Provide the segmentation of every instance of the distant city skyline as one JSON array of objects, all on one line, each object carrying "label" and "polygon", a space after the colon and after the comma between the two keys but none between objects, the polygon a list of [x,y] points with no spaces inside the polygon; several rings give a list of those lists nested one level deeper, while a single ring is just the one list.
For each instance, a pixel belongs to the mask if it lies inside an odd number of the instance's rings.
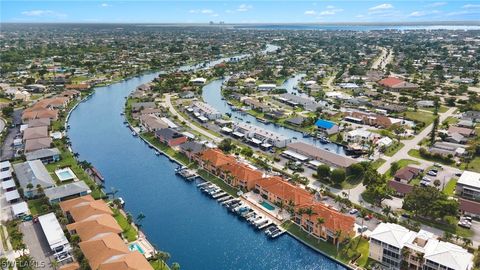
[{"label": "distant city skyline", "polygon": [[19,22],[42,23],[62,22],[89,23],[208,23],[212,21],[217,23],[221,21],[227,23],[326,23],[355,22],[362,23],[448,21],[478,21],[480,17],[480,1],[379,1],[375,0],[365,1],[343,0],[337,1],[191,1],[100,1],[93,0],[81,1],[1,1],[0,6],[0,22]]}]

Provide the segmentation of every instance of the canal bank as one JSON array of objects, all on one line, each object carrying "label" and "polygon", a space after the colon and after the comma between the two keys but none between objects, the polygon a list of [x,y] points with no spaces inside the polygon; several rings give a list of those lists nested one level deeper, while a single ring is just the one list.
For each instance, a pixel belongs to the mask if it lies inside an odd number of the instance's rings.
[{"label": "canal bank", "polygon": [[82,158],[90,161],[105,175],[107,191],[112,186],[120,190],[119,195],[125,198],[127,210],[135,215],[142,212],[147,216],[143,223],[143,228],[149,239],[161,249],[172,253],[172,260],[180,263],[183,269],[258,269],[259,265],[264,269],[343,269],[344,267],[321,255],[288,236],[282,237],[273,241],[267,239],[260,233],[254,231],[242,221],[225,213],[225,210],[209,198],[198,192],[194,186],[175,175],[174,170],[178,165],[164,156],[156,156],[153,150],[145,143],[132,137],[130,131],[122,124],[123,120],[119,113],[123,110],[125,97],[139,85],[152,80],[155,74],[150,74],[105,87],[98,88],[93,96],[80,104],[72,113],[69,120],[70,129],[68,133],[72,143],[72,147]]}]

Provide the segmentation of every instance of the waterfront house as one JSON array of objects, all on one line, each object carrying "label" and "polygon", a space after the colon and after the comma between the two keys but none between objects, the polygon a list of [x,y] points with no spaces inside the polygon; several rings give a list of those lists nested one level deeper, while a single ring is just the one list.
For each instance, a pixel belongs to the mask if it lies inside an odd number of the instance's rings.
[{"label": "waterfront house", "polygon": [[328,104],[324,101],[318,102],[313,99],[313,98],[302,96],[295,95],[290,93],[284,93],[277,97],[277,100],[288,105],[293,107],[297,107],[299,106],[309,111],[315,111],[319,108],[323,108],[328,106]]},{"label": "waterfront house", "polygon": [[73,219],[75,223],[67,225],[67,229],[70,233],[78,235],[82,241],[78,244],[92,270],[119,270],[123,269],[127,270],[153,270],[153,269],[142,254],[137,251],[130,251],[124,241],[120,238],[119,234],[123,231],[119,225],[112,216],[113,213],[104,201],[100,200],[95,200],[89,195],[60,202],[60,207],[64,213],[70,220]]},{"label": "waterfront house", "polygon": [[153,268],[138,251],[130,251],[121,238],[116,233],[101,233],[96,235],[88,240],[80,242],[79,246],[86,259],[87,259],[91,269],[94,270],[112,269],[118,270],[122,269],[135,270],[153,270]]},{"label": "waterfront house", "polygon": [[276,85],[274,84],[261,84],[257,86],[257,90],[260,91],[270,91],[275,89],[276,87]]},{"label": "waterfront house", "polygon": [[251,167],[244,163],[238,162],[234,163],[229,163],[224,165],[220,167],[219,176],[228,184],[232,186],[240,188],[242,190],[247,191],[251,190],[255,187],[256,181],[260,180],[263,176],[262,172]]},{"label": "waterfront house", "polygon": [[389,117],[382,115],[377,114],[358,111],[347,111],[346,113],[345,111],[345,116],[344,120],[347,121],[359,124],[363,124],[382,128],[389,128],[392,124],[392,122]]},{"label": "waterfront house", "polygon": [[270,144],[276,147],[281,148],[285,147],[289,143],[291,142],[291,138],[289,138],[281,134],[264,129],[258,126],[246,123],[240,122],[236,122],[233,129],[235,133],[239,134],[243,134],[245,137],[250,139],[253,143],[258,145],[263,144]]},{"label": "waterfront house", "polygon": [[262,178],[256,181],[255,186],[255,191],[261,195],[265,199],[275,204],[282,203],[285,205],[296,206],[304,204],[313,203],[314,201],[313,196],[309,192],[286,181],[282,178],[278,176],[272,176],[268,177]]},{"label": "waterfront house", "polygon": [[185,155],[190,159],[194,159],[194,157],[198,155],[202,152],[207,148],[204,144],[194,141],[188,141],[179,145],[179,151]]},{"label": "waterfront house", "polygon": [[259,101],[259,100],[251,98],[245,98],[244,100],[243,98],[243,103],[248,106],[250,106],[251,109],[256,110],[262,112],[266,112],[271,110],[271,107],[268,105]]},{"label": "waterfront house", "polygon": [[135,113],[139,112],[145,109],[152,109],[156,108],[156,106],[155,102],[136,102],[138,103],[133,103],[131,106],[131,110],[134,114]]},{"label": "waterfront house", "polygon": [[326,134],[326,135],[330,135],[338,133],[339,129],[339,126],[336,124],[334,122],[322,119],[318,119],[315,123],[316,128],[317,126],[317,130],[318,130]]},{"label": "waterfront house", "polygon": [[139,119],[140,121],[141,126],[146,130],[150,132],[154,132],[160,129],[167,128],[168,128],[168,124],[167,124],[159,118],[157,116],[150,114],[146,114],[144,115],[140,115]]},{"label": "waterfront house", "polygon": [[396,172],[394,176],[394,180],[399,182],[408,183],[413,179],[420,175],[421,171],[421,169],[409,166],[407,166],[405,167],[400,169]]},{"label": "waterfront house", "polygon": [[422,269],[429,270],[440,269],[463,270],[469,270],[473,268],[473,254],[469,253],[466,249],[448,242],[438,240],[436,236],[429,232],[422,230],[418,232],[411,231],[400,225],[391,223],[380,223],[370,235],[370,239],[369,258],[370,258],[380,263],[385,267],[389,269]]},{"label": "waterfront house", "polygon": [[81,83],[83,84],[67,84],[65,85],[65,89],[70,90],[72,90],[85,91],[90,89],[90,85],[85,83]]},{"label": "waterfront house", "polygon": [[156,131],[155,132],[155,136],[160,142],[165,144],[171,147],[176,146],[177,146],[186,142],[188,138],[183,134],[176,131],[176,130],[169,128],[163,128]]},{"label": "waterfront house", "polygon": [[35,151],[29,152],[25,154],[27,162],[28,161],[35,160],[39,159],[38,160],[42,161],[42,163],[47,164],[59,161],[60,159],[60,150],[56,148],[50,148],[48,149],[40,149]]},{"label": "waterfront house", "polygon": [[302,116],[298,116],[296,117],[290,118],[286,120],[285,119],[285,123],[292,125],[292,126],[301,127],[307,119],[307,118]]},{"label": "waterfront house", "polygon": [[218,119],[222,117],[222,114],[217,110],[215,108],[208,104],[203,102],[197,101],[192,104],[192,108],[193,112],[205,117],[210,120],[213,120]]},{"label": "waterfront house", "polygon": [[346,135],[345,140],[348,141],[346,142],[363,144],[368,142],[372,142],[379,138],[381,136],[365,129],[355,129],[346,133]]},{"label": "waterfront house", "polygon": [[23,141],[35,139],[50,137],[48,135],[48,127],[46,126],[41,126],[39,127],[29,127],[24,130],[23,135]]},{"label": "waterfront house", "polygon": [[197,78],[193,78],[189,81],[193,84],[191,85],[198,86],[203,86],[207,81],[207,79],[205,78],[199,77]]},{"label": "waterfront house", "polygon": [[43,127],[45,126],[48,127],[51,125],[51,120],[48,118],[40,118],[38,119],[33,119],[29,121],[28,122],[28,128]]},{"label": "waterfront house", "polygon": [[220,167],[221,167],[227,164],[235,164],[237,163],[236,159],[232,156],[224,154],[220,149],[208,149],[202,152],[201,152],[197,159],[196,159],[201,167],[207,171],[216,175],[218,175],[220,171]]},{"label": "waterfront house", "polygon": [[321,203],[307,203],[295,207],[295,211],[293,221],[309,234],[317,238],[336,244],[338,242],[342,242],[347,237],[353,237],[355,234],[354,230],[355,218],[354,216],[344,214],[332,208]]},{"label": "waterfront house", "polygon": [[68,218],[76,222],[83,220],[88,217],[94,215],[103,214],[107,214],[112,215],[113,213],[112,211],[103,200],[93,200],[90,195],[88,195],[72,199],[66,201],[60,202],[60,206]]},{"label": "waterfront house", "polygon": [[35,160],[31,161],[27,161],[22,163],[18,163],[13,165],[14,172],[17,179],[24,192],[25,197],[30,198],[36,195],[38,190],[38,186],[41,186],[44,190],[54,186],[54,181],[47,170],[43,164],[40,160]]},{"label": "waterfront house", "polygon": [[58,118],[58,111],[50,108],[37,108],[33,107],[27,109],[23,111],[22,116],[22,120],[24,123],[29,121],[30,120],[42,118],[47,118],[55,122]]},{"label": "waterfront house", "polygon": [[333,167],[342,168],[346,168],[351,165],[357,162],[357,160],[347,156],[342,155],[323,149],[316,147],[312,145],[301,142],[295,142],[287,145],[287,149],[289,150],[305,156],[311,159],[316,160]]},{"label": "waterfront house", "polygon": [[45,196],[49,199],[50,203],[57,203],[64,200],[82,196],[89,194],[91,191],[87,184],[83,181],[74,182],[54,187],[49,188],[44,190]]},{"label": "waterfront house", "polygon": [[68,224],[66,227],[70,234],[77,234],[83,242],[90,239],[98,234],[107,233],[113,233],[119,235],[122,233],[122,229],[111,215],[105,214],[99,214],[97,215],[93,215],[82,220],[74,223]]},{"label": "waterfront house", "polygon": [[464,171],[458,180],[456,186],[456,195],[463,198],[470,200],[473,200],[480,201],[480,173],[475,172],[471,171]]},{"label": "waterfront house", "polygon": [[44,137],[46,138],[30,139],[25,141],[25,145],[24,150],[25,154],[31,152],[38,150],[43,149],[51,148],[52,142],[52,138],[48,137]]}]

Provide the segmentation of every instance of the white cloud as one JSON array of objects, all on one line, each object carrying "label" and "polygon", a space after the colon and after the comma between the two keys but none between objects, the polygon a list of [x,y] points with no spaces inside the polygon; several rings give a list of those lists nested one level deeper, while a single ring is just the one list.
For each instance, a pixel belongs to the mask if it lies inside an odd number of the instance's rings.
[{"label": "white cloud", "polygon": [[438,7],[443,6],[447,4],[447,2],[436,2],[426,5],[428,7]]},{"label": "white cloud", "polygon": [[434,10],[430,11],[415,11],[409,14],[408,17],[421,17],[429,15],[437,14],[441,13],[441,12],[437,10]]},{"label": "white cloud", "polygon": [[363,18],[366,16],[362,14],[359,14],[354,17],[359,18]]},{"label": "white cloud", "polygon": [[391,4],[386,3],[382,4],[369,8],[369,11],[374,11],[383,10],[392,9],[393,7],[393,5]]},{"label": "white cloud", "polygon": [[254,7],[252,5],[242,4],[236,9],[236,11],[241,12],[245,12],[250,10]]},{"label": "white cloud", "polygon": [[21,12],[22,15],[32,17],[66,17],[66,14],[59,13],[51,10],[27,10],[29,11],[25,11]]},{"label": "white cloud", "polygon": [[103,3],[102,2],[101,7],[111,7],[111,5],[107,3]]},{"label": "white cloud", "polygon": [[214,14],[214,11],[210,9],[195,9],[193,10],[189,10],[189,13],[196,14]]},{"label": "white cloud", "polygon": [[308,10],[303,13],[308,16],[313,16],[317,14],[317,12],[313,10]]},{"label": "white cloud", "polygon": [[475,9],[480,8],[480,4],[467,4],[465,5],[461,8],[468,9]]},{"label": "white cloud", "polygon": [[327,9],[331,9],[336,8],[332,5],[330,5],[326,6]]},{"label": "white cloud", "polygon": [[320,16],[334,15],[338,13],[338,12],[342,12],[344,10],[342,9],[327,9],[329,10],[325,10],[319,13]]},{"label": "white cloud", "polygon": [[480,11],[470,10],[464,10],[460,11],[456,11],[445,14],[448,16],[451,16],[466,15],[480,14]]}]

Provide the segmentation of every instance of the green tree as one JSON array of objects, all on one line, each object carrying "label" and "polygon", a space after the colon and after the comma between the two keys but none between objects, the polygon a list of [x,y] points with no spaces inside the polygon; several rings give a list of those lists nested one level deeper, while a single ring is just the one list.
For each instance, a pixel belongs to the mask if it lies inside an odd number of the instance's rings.
[{"label": "green tree", "polygon": [[325,180],[330,177],[330,172],[331,174],[330,167],[327,165],[323,164],[317,167],[317,175],[318,179],[323,180]]},{"label": "green tree", "polygon": [[345,170],[341,169],[334,169],[331,173],[330,179],[335,183],[339,185],[340,184],[344,181],[346,177]]}]

